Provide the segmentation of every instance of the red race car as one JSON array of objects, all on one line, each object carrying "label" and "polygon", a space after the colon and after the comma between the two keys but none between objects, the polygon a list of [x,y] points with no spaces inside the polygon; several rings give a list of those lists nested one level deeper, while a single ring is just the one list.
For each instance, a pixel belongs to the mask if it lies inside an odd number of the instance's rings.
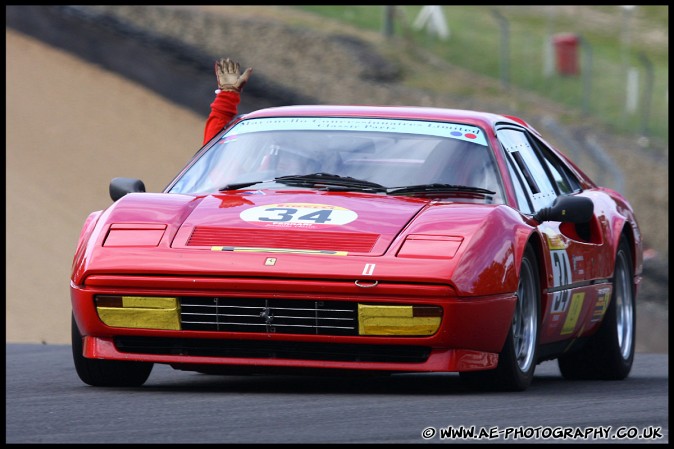
[{"label": "red race car", "polygon": [[142,386],[156,362],[178,369],[219,374],[317,372],[456,372],[471,387],[522,391],[531,384],[537,363],[556,358],[564,378],[624,379],[631,370],[635,347],[635,299],[642,272],[642,239],[632,208],[620,193],[597,185],[527,123],[515,117],[473,111],[432,108],[349,106],[293,106],[264,109],[240,116],[202,148],[161,193],[148,193],[139,179],[116,178],[109,184],[113,205],[90,214],[83,226],[74,258],[71,280],[73,360],[81,381],[92,386]]}]

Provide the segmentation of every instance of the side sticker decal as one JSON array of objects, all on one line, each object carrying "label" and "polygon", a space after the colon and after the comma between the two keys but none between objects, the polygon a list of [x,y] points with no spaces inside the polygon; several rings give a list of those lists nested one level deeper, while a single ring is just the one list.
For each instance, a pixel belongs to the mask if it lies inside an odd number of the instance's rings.
[{"label": "side sticker decal", "polygon": [[583,305],[585,293],[581,292],[573,295],[568,313],[566,319],[562,328],[561,335],[569,334],[573,332],[578,321],[579,316]]},{"label": "side sticker decal", "polygon": [[[553,284],[555,288],[565,287],[572,283],[572,274],[570,262],[567,252],[564,250],[555,250],[550,252],[553,272]],[[560,291],[555,292],[551,306],[551,313],[562,313],[566,311],[569,304],[570,291],[565,289]]]},{"label": "side sticker decal", "polygon": [[555,235],[545,234],[546,237],[548,241],[548,245],[551,250],[562,250],[566,249],[566,245],[564,241],[560,235]]},{"label": "side sticker decal", "polygon": [[597,291],[598,296],[597,299],[591,320],[593,322],[600,321],[603,317],[607,309],[610,300],[611,292],[611,288],[605,288]]}]

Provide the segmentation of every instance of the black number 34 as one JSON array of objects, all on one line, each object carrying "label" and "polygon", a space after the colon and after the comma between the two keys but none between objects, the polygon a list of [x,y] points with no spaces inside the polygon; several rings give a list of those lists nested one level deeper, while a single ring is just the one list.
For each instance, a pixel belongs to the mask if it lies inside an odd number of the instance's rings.
[{"label": "black number 34", "polygon": [[260,221],[286,222],[293,221],[311,221],[317,223],[325,223],[332,220],[328,217],[332,214],[330,210],[319,210],[298,216],[298,209],[292,208],[286,208],[276,207],[265,209],[265,211],[271,213],[267,216],[258,217]]}]

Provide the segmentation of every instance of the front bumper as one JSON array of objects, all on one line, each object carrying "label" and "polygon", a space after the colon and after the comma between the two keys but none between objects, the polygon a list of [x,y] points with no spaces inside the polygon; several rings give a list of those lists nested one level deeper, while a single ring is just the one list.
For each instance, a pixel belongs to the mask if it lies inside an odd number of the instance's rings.
[{"label": "front bumper", "polygon": [[[454,295],[451,287],[444,285],[380,283],[376,288],[363,289],[348,281],[189,278],[177,277],[91,276],[84,287],[71,285],[71,295],[74,317],[84,338],[84,356],[88,358],[141,361],[177,365],[208,365],[320,369],[372,370],[400,372],[454,372],[494,368],[510,327],[515,303],[515,295],[461,298]],[[244,301],[248,298],[270,298],[276,301],[320,301],[324,303],[355,303],[368,306],[433,306],[443,309],[439,329],[431,335],[323,335],[312,333],[279,332],[272,327],[254,327],[252,331],[230,330],[201,330],[132,328],[107,326],[100,318],[94,299],[98,295],[125,295],[187,298],[227,298]]]},{"label": "front bumper", "polygon": [[[389,361],[377,361],[379,357],[390,359],[395,357],[384,352],[395,345],[379,345],[383,348],[378,354],[354,358],[358,354],[370,351],[371,345],[360,349],[355,348],[353,353],[335,350],[334,344],[326,344],[327,351],[318,353],[314,358],[286,358],[270,350],[266,344],[257,345],[255,355],[238,356],[230,355],[197,355],[213,349],[213,344],[207,344],[213,340],[192,339],[186,338],[177,343],[175,339],[157,338],[154,345],[145,346],[145,352],[127,352],[131,346],[127,346],[133,339],[119,339],[92,337],[84,337],[83,355],[87,358],[127,361],[138,361],[168,364],[189,369],[199,370],[206,366],[214,366],[249,367],[253,370],[260,367],[273,368],[293,368],[325,370],[375,371],[398,372],[453,372],[483,370],[495,368],[498,362],[498,354],[489,352],[460,349],[435,349],[428,347],[421,347],[405,352],[409,354],[424,355],[423,360],[399,362]],[[241,343],[241,341],[220,340],[216,343],[225,342],[224,346],[218,343],[214,352],[227,353],[232,349],[231,343]],[[312,352],[302,352],[304,357],[311,357]],[[352,360],[334,360],[330,358],[348,358]],[[284,342],[284,346],[293,346],[293,343]],[[135,340],[139,345],[143,345],[142,340]],[[245,340],[249,347],[252,340]],[[344,349],[344,345],[338,345],[338,349]],[[150,352],[161,351],[166,352],[159,354]],[[399,350],[393,349],[399,355]]]}]

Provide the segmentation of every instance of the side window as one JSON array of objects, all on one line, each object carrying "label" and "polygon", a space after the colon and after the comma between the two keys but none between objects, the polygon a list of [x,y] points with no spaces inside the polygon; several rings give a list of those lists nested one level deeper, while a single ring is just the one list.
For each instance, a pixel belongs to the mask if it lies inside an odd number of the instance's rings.
[{"label": "side window", "polygon": [[552,163],[549,159],[546,158],[545,161],[551,173],[557,187],[561,194],[566,194],[571,193],[573,190],[570,185],[568,181]]},{"label": "side window", "polygon": [[516,185],[515,179],[519,179],[530,202],[531,207],[527,208],[518,198],[518,205],[523,213],[531,213],[539,210],[550,205],[557,196],[557,192],[542,162],[527,136],[523,131],[510,128],[502,128],[497,131],[497,135],[505,150],[511,165],[511,176],[513,170],[516,175],[512,178]]},{"label": "side window", "polygon": [[525,214],[534,214],[535,212],[532,207],[524,187],[522,183],[522,179],[518,175],[512,159],[508,157],[507,161],[510,177],[512,181],[515,191],[518,205],[518,210]]},{"label": "side window", "polygon": [[579,191],[581,190],[579,182],[573,173],[565,166],[563,162],[558,159],[547,146],[536,139],[536,142],[541,151],[541,153],[550,172],[557,188],[560,194],[568,194]]}]

